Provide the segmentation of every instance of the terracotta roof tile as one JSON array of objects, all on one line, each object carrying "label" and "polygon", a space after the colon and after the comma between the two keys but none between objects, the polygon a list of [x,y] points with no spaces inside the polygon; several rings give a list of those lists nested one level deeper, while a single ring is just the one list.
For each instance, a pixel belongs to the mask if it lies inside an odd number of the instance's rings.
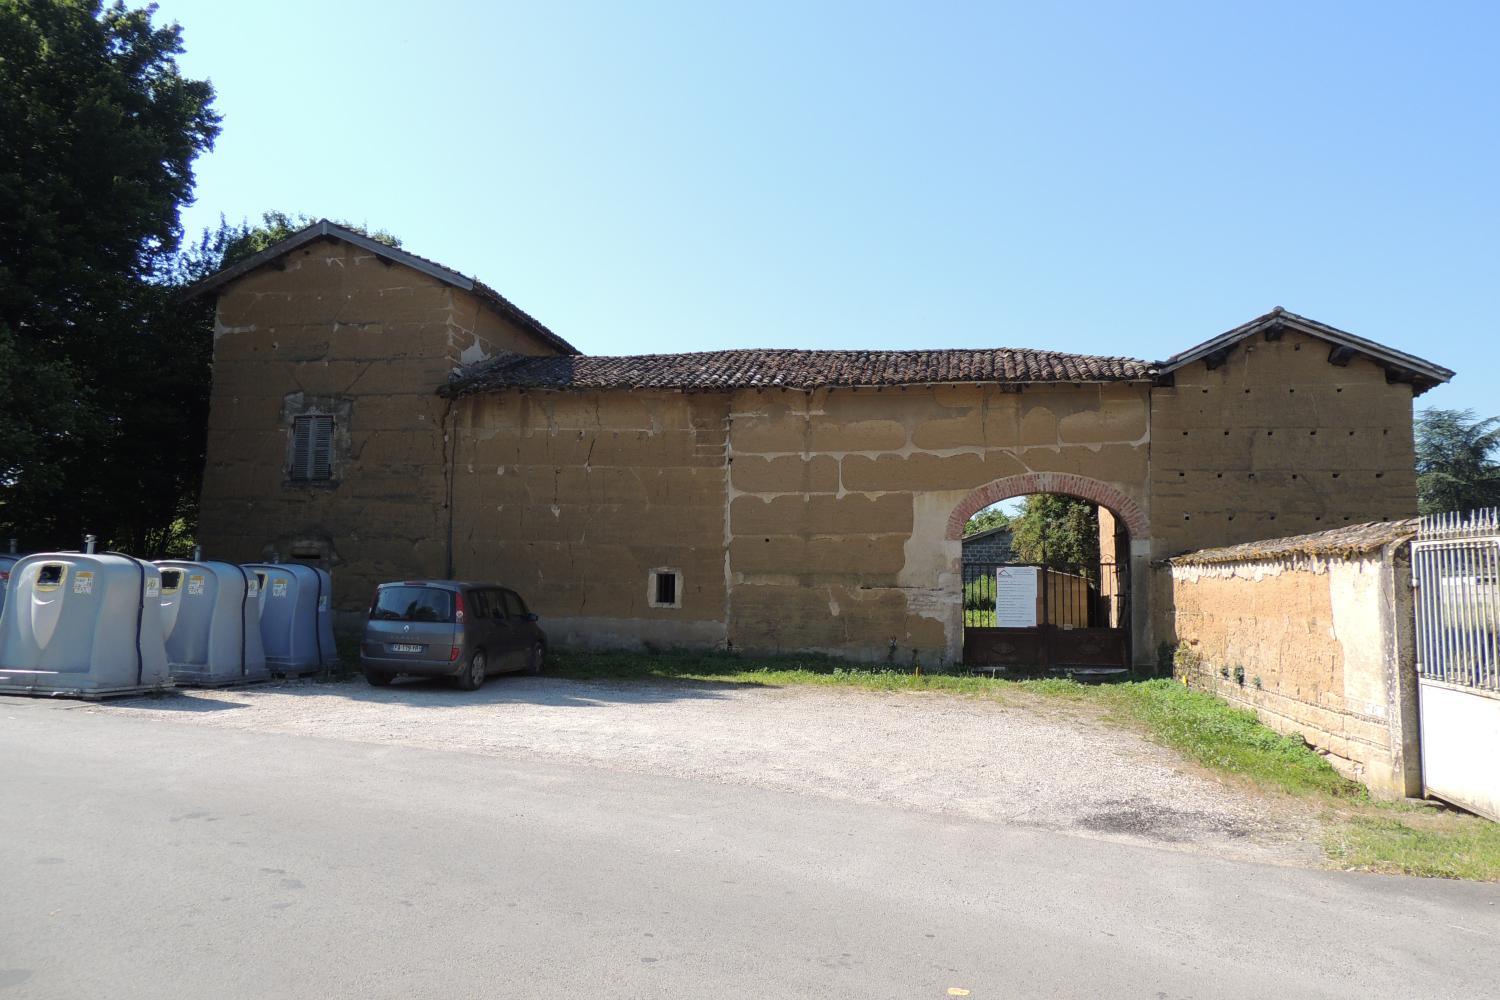
[{"label": "terracotta roof tile", "polygon": [[1207,565],[1240,562],[1269,561],[1298,556],[1309,557],[1349,557],[1372,552],[1392,543],[1409,539],[1417,535],[1418,519],[1412,518],[1393,521],[1371,522],[1347,525],[1315,533],[1242,543],[1237,545],[1193,551],[1164,560],[1171,565]]},{"label": "terracotta roof tile", "polygon": [[859,351],[772,349],[624,356],[577,356],[533,357],[508,354],[473,365],[457,373],[447,388],[448,394],[461,395],[510,388],[531,388],[569,390],[636,389],[727,390],[745,388],[809,389],[838,386],[889,386],[972,382],[1009,383],[1138,381],[1152,378],[1152,368],[1147,362],[1129,358],[1089,356],[1037,350],[1000,348],[893,351]]}]

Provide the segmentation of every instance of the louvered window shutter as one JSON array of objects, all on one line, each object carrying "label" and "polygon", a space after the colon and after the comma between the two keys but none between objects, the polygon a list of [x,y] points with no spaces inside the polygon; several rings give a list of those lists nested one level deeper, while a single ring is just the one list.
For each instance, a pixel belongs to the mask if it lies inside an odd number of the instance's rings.
[{"label": "louvered window shutter", "polygon": [[331,465],[333,418],[329,416],[313,416],[312,421],[313,427],[311,432],[312,440],[310,468],[309,478],[319,480],[331,479]]},{"label": "louvered window shutter", "polygon": [[296,481],[324,480],[331,479],[333,417],[324,415],[296,416],[293,427],[293,448],[291,478]]}]

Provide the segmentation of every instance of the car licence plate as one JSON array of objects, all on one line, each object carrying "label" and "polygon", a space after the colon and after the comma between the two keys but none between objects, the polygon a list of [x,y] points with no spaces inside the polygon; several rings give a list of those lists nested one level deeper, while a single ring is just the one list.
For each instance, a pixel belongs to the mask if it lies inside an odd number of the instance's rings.
[{"label": "car licence plate", "polygon": [[391,644],[391,650],[394,652],[418,653],[423,651],[424,646],[416,644],[398,644]]}]

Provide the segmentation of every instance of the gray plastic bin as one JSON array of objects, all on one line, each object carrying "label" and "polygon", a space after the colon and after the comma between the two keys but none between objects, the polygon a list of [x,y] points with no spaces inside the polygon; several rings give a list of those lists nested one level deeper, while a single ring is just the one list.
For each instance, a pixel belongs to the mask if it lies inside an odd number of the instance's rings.
[{"label": "gray plastic bin", "polygon": [[37,694],[95,697],[170,688],[160,605],[160,572],[150,563],[119,554],[38,553],[21,559],[12,568],[6,604],[0,615],[0,693]]},{"label": "gray plastic bin", "polygon": [[338,662],[332,627],[331,578],[327,571],[300,564],[256,563],[245,565],[245,569],[256,576],[259,590],[262,641],[268,668],[272,673],[293,676],[312,673]]},{"label": "gray plastic bin", "polygon": [[231,563],[212,561],[162,560],[155,564],[163,576],[160,601],[169,671],[178,685],[218,686],[259,681],[269,678],[260,630],[260,609],[256,576],[252,571]]},{"label": "gray plastic bin", "polygon": [[18,555],[8,554],[0,554],[0,613],[3,613],[8,587],[8,582],[11,569],[22,557]]}]

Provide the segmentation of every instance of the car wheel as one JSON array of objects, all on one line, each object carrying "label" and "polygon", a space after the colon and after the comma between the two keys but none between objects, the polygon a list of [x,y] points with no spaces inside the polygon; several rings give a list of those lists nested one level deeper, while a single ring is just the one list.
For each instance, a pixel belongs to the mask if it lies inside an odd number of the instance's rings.
[{"label": "car wheel", "polygon": [[460,689],[468,691],[478,690],[486,678],[486,660],[483,650],[474,653],[465,667],[456,679],[456,684]]},{"label": "car wheel", "polygon": [[531,648],[528,659],[527,666],[527,670],[529,674],[536,675],[542,673],[544,660],[544,646],[540,643],[534,643]]},{"label": "car wheel", "polygon": [[392,681],[391,675],[371,668],[366,668],[363,672],[368,684],[375,687],[382,687],[389,686]]}]

